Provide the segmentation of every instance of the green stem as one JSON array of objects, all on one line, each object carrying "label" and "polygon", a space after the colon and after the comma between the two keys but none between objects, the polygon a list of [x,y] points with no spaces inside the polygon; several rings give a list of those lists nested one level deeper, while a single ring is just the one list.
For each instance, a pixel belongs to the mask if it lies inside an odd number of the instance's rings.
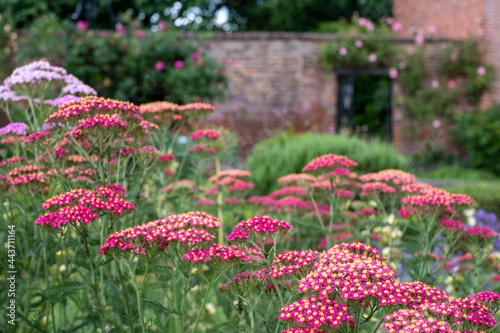
[{"label": "green stem", "polygon": [[224,269],[220,274],[214,273],[211,280],[210,281],[206,292],[202,301],[202,303],[197,315],[193,328],[192,332],[194,333],[198,324],[202,312],[205,306],[206,301],[213,285],[216,280],[224,273]]}]

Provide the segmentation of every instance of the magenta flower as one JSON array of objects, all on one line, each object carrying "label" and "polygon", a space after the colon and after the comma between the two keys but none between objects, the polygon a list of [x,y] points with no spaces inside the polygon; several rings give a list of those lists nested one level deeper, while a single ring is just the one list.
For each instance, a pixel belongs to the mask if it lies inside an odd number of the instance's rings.
[{"label": "magenta flower", "polygon": [[453,89],[457,86],[456,85],[455,81],[451,80],[449,81],[448,81],[447,85],[449,89]]},{"label": "magenta flower", "polygon": [[347,55],[348,52],[346,48],[342,47],[341,49],[340,47],[339,53],[342,57],[343,56]]},{"label": "magenta flower", "polygon": [[158,72],[162,72],[165,68],[166,67],[164,62],[162,61],[157,61],[155,64],[155,68]]},{"label": "magenta flower", "polygon": [[423,45],[425,41],[424,36],[422,32],[419,32],[415,38],[415,43],[420,46],[422,46]]},{"label": "magenta flower", "polygon": [[484,76],[486,74],[486,70],[485,67],[482,66],[478,67],[477,72],[477,74],[480,76]]},{"label": "magenta flower", "polygon": [[168,28],[168,24],[166,22],[162,21],[159,21],[157,25],[160,31],[166,31]]},{"label": "magenta flower", "polygon": [[4,127],[0,128],[0,136],[6,135],[8,134],[12,134],[20,136],[24,136],[27,134],[26,129],[29,127],[24,123],[17,122],[15,123],[11,123],[7,125]]},{"label": "magenta flower", "polygon": [[174,66],[175,70],[179,71],[184,68],[185,65],[183,61],[176,61],[174,64]]},{"label": "magenta flower", "polygon": [[368,58],[369,62],[374,63],[376,61],[377,61],[378,58],[376,54],[372,53],[373,54],[370,54]]},{"label": "magenta flower", "polygon": [[389,77],[392,79],[396,79],[398,77],[398,73],[397,69],[393,68],[390,68],[389,73]]},{"label": "magenta flower", "polygon": [[392,25],[392,30],[395,32],[401,31],[402,29],[402,24],[399,22],[394,22]]},{"label": "magenta flower", "polygon": [[434,120],[432,124],[433,128],[437,129],[441,127],[441,121],[437,120]]},{"label": "magenta flower", "polygon": [[76,22],[76,28],[81,31],[85,31],[88,30],[90,25],[89,24],[87,21],[81,21],[83,20]]},{"label": "magenta flower", "polygon": [[191,61],[195,62],[199,60],[200,56],[201,55],[197,52],[193,52],[195,53],[192,53],[190,57]]}]

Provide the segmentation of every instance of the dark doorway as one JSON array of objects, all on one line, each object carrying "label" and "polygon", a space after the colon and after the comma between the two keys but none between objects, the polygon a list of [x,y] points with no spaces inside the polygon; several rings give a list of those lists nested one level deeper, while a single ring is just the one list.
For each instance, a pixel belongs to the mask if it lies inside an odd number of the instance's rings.
[{"label": "dark doorway", "polygon": [[338,100],[337,127],[339,132],[357,135],[366,138],[377,137],[384,140],[392,140],[391,99],[391,81],[387,74],[386,69],[380,72],[366,73],[361,72],[357,73],[337,73],[338,83]]}]

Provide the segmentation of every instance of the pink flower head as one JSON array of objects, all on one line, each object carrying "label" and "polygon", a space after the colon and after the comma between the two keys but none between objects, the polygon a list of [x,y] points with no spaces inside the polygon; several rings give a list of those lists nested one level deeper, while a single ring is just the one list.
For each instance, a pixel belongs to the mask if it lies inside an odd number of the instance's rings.
[{"label": "pink flower head", "polygon": [[165,68],[166,67],[164,62],[162,61],[157,61],[155,64],[155,68],[158,72],[162,72]]},{"label": "pink flower head", "polygon": [[83,20],[76,22],[76,28],[81,31],[85,31],[89,29],[89,22],[85,21],[81,21]]},{"label": "pink flower head", "polygon": [[429,26],[427,30],[429,34],[433,35],[434,34],[436,33],[436,27],[434,25],[430,25],[432,26]]},{"label": "pink flower head", "polygon": [[200,54],[197,52],[193,52],[190,57],[191,61],[193,62],[197,62],[200,58]]},{"label": "pink flower head", "polygon": [[166,22],[162,21],[161,21],[157,23],[157,25],[160,31],[166,31],[168,28],[168,24]]},{"label": "pink flower head", "polygon": [[146,31],[142,30],[138,30],[134,31],[134,36],[139,39],[142,39],[146,37]]},{"label": "pink flower head", "polygon": [[453,89],[457,86],[456,85],[455,81],[451,80],[449,80],[447,84],[447,86],[449,89]]},{"label": "pink flower head", "polygon": [[395,32],[401,31],[402,29],[402,24],[399,22],[394,22],[392,25],[392,30]]},{"label": "pink flower head", "polygon": [[184,68],[185,65],[184,62],[179,60],[180,61],[175,61],[174,64],[174,69],[178,71],[179,71]]},{"label": "pink flower head", "polygon": [[433,128],[437,129],[441,127],[441,121],[437,120],[434,120],[432,124]]},{"label": "pink flower head", "polygon": [[261,239],[269,238],[273,234],[277,233],[281,235],[288,233],[294,229],[291,225],[284,221],[276,220],[266,216],[257,216],[250,219],[239,223],[233,228],[233,232],[226,237],[230,241],[237,241],[247,239],[252,236]]},{"label": "pink flower head", "polygon": [[345,156],[338,155],[334,154],[327,154],[321,156],[314,159],[305,166],[302,170],[302,172],[325,171],[329,169],[346,168],[354,167],[358,165],[358,163],[349,159]]},{"label": "pink flower head", "polygon": [[377,61],[378,57],[376,54],[373,53],[369,55],[368,60],[369,62],[373,63]]},{"label": "pink flower head", "polygon": [[191,140],[199,140],[205,137],[209,139],[216,139],[220,137],[220,132],[212,129],[207,129],[203,130],[199,130],[192,133],[190,137]]},{"label": "pink flower head", "polygon": [[389,77],[392,79],[396,79],[398,76],[398,72],[396,68],[390,68],[389,73]]},{"label": "pink flower head", "polygon": [[486,74],[486,70],[485,67],[481,66],[477,68],[477,74],[480,76],[484,76]]},{"label": "pink flower head", "polygon": [[348,52],[346,48],[344,47],[343,47],[339,49],[339,54],[342,56],[346,56]]},{"label": "pink flower head", "polygon": [[424,35],[423,32],[419,32],[415,38],[415,43],[420,46],[424,45],[425,41]]},{"label": "pink flower head", "polygon": [[125,29],[124,28],[122,24],[121,23],[117,23],[115,26],[115,30],[118,32],[122,32],[120,33],[124,32]]},{"label": "pink flower head", "polygon": [[361,40],[356,40],[355,45],[357,48],[361,48],[363,45],[363,41]]},{"label": "pink flower head", "polygon": [[437,89],[439,87],[439,83],[438,80],[433,80],[431,84],[432,88]]}]

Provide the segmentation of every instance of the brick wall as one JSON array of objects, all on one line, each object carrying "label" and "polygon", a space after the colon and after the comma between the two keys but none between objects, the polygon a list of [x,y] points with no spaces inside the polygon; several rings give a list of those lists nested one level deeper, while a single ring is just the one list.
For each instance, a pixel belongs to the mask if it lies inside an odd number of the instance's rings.
[{"label": "brick wall", "polygon": [[336,80],[333,74],[326,74],[317,59],[322,42],[335,36],[312,34],[284,33],[273,33],[261,32],[253,33],[215,34],[210,42],[209,55],[227,64],[226,74],[229,80],[229,87],[224,101],[216,103],[217,111],[208,119],[212,123],[226,126],[239,133],[241,149],[246,150],[257,141],[270,136],[280,129],[309,130],[325,132],[333,130],[337,97]]},{"label": "brick wall", "polygon": [[500,0],[393,0],[393,14],[395,19],[402,24],[403,28],[398,34],[402,37],[410,37],[419,29],[425,29],[427,35],[431,27],[435,28],[435,36],[444,38],[461,39],[472,37],[478,41],[481,49],[485,51],[486,61],[494,65],[497,73],[491,93],[485,95],[481,104],[483,108],[490,106],[492,102],[500,103],[500,33]]}]

